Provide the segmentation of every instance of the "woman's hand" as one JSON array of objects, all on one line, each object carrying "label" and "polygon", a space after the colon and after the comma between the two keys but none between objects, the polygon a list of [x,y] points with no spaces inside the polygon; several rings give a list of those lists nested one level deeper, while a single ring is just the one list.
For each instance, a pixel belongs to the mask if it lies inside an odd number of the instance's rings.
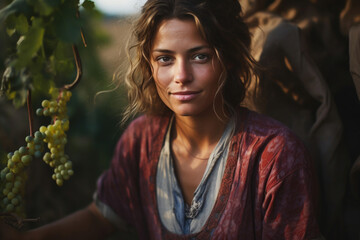
[{"label": "woman's hand", "polygon": [[23,240],[24,238],[23,233],[17,230],[13,227],[6,223],[5,223],[3,219],[0,219],[0,239],[3,240]]},{"label": "woman's hand", "polygon": [[0,240],[44,240],[82,239],[92,240],[105,239],[116,230],[114,226],[107,220],[106,220],[98,210],[94,203],[92,203],[87,207],[59,220],[41,227],[24,232],[17,231],[16,229],[5,223],[3,219],[0,219]]}]

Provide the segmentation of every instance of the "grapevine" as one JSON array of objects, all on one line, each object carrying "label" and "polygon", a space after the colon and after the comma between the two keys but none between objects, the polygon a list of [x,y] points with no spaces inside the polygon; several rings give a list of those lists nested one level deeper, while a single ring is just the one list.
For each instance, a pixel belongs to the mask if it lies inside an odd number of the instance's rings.
[{"label": "grapevine", "polygon": [[24,197],[24,184],[26,180],[26,175],[25,168],[36,158],[43,158],[44,162],[54,169],[54,173],[52,177],[56,182],[57,185],[62,186],[64,180],[68,180],[73,174],[72,163],[64,152],[67,140],[66,136],[66,132],[69,128],[69,122],[67,114],[66,105],[71,96],[71,92],[67,90],[52,89],[53,95],[58,97],[48,100],[42,101],[42,108],[38,108],[36,112],[37,116],[45,116],[51,118],[51,123],[47,126],[42,126],[32,136],[30,135],[25,138],[26,146],[22,146],[13,152],[8,153],[7,158],[7,166],[1,170],[0,176],[1,180],[0,206],[5,213],[14,212],[23,217],[24,209],[23,199]]},{"label": "grapevine", "polygon": [[[67,106],[72,94],[70,90],[76,86],[82,75],[81,61],[75,44],[76,38],[59,32],[54,26],[58,25],[63,20],[59,17],[64,12],[76,17],[70,19],[75,22],[74,27],[78,26],[79,11],[72,11],[73,7],[79,5],[79,1],[75,0],[67,1],[58,1],[41,3],[35,0],[16,0],[0,11],[0,19],[5,19],[7,24],[7,31],[10,36],[18,34],[17,49],[7,60],[5,64],[6,68],[2,81],[0,95],[6,95],[9,100],[13,100],[14,105],[18,107],[24,104],[24,96],[26,91],[30,134],[26,137],[24,145],[12,152],[8,153],[5,160],[6,165],[0,172],[0,216],[14,216],[17,220],[25,218],[25,207],[24,203],[25,185],[27,178],[26,170],[33,160],[41,159],[53,169],[52,178],[58,186],[62,186],[65,180],[69,179],[74,173],[71,160],[65,152],[65,146],[67,142],[67,137],[66,133],[69,129],[69,119],[67,113]],[[40,127],[36,132],[33,131],[31,101],[32,82],[37,82],[37,86],[46,86],[45,89],[34,89],[50,93],[51,98],[42,101],[41,106],[36,111],[37,116],[50,118],[49,125]],[[60,74],[72,68],[67,65],[63,66],[64,62],[68,61],[61,51],[71,41],[76,65],[77,74],[75,80],[61,88],[56,88],[54,82]],[[90,0],[85,0],[81,6],[89,9],[94,7]],[[85,40],[81,28],[78,33],[86,47]],[[24,11],[24,4],[32,11],[33,16],[28,17],[30,11]],[[49,77],[48,84],[38,84],[44,81],[44,76]]]}]

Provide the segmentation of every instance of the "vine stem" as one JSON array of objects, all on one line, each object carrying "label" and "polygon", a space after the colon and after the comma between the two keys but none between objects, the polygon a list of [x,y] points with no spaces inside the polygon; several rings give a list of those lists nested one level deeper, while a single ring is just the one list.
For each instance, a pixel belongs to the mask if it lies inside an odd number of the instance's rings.
[{"label": "vine stem", "polygon": [[20,230],[22,229],[25,223],[30,222],[39,222],[40,218],[31,218],[25,219],[21,217],[14,213],[0,213],[0,218],[3,219],[4,222],[17,229]]},{"label": "vine stem", "polygon": [[81,27],[81,33],[80,31],[81,35],[82,41],[84,45],[84,47],[87,47],[87,44],[83,31]]},{"label": "vine stem", "polygon": [[[70,90],[74,88],[79,82],[82,76],[83,71],[82,70],[82,65],[80,56],[77,48],[75,44],[73,44],[72,47],[74,57],[77,71],[77,74],[75,80],[70,84],[65,85],[63,88],[63,89]],[[80,32],[82,41],[85,47],[87,47],[86,39],[85,38],[82,28],[80,28]],[[79,18],[80,16],[80,14],[78,10],[76,13],[76,17]]]},{"label": "vine stem", "polygon": [[27,91],[27,109],[28,113],[29,125],[30,136],[33,137],[33,118],[32,114],[31,99],[31,91],[29,88]]},{"label": "vine stem", "polygon": [[74,57],[77,71],[77,74],[75,80],[70,84],[65,85],[63,88],[67,90],[70,90],[76,86],[79,82],[81,78],[82,74],[82,65],[80,56],[77,48],[75,44],[73,44],[72,47]]}]

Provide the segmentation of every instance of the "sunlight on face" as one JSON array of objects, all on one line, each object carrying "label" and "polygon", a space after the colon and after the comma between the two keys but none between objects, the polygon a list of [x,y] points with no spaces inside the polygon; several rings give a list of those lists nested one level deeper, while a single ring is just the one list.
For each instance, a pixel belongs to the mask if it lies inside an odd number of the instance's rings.
[{"label": "sunlight on face", "polygon": [[153,70],[153,76],[159,96],[168,108],[170,108],[177,116],[205,116],[214,113],[213,104],[219,85],[219,81],[222,71],[221,65],[214,51],[202,37],[193,20],[170,19],[162,22],[154,38],[154,42],[151,51],[151,63]]}]

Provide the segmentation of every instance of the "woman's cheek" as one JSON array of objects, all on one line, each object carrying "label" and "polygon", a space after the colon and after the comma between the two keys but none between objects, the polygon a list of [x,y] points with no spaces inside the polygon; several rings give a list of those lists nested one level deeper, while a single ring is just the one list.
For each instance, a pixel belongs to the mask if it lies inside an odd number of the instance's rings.
[{"label": "woman's cheek", "polygon": [[156,76],[157,74],[156,78],[159,84],[166,88],[167,85],[171,83],[171,69],[167,67],[160,67],[157,69]]},{"label": "woman's cheek", "polygon": [[154,78],[157,91],[158,94],[160,98],[164,103],[164,104],[168,106],[168,100],[167,91],[167,87],[160,81],[156,78]]}]

